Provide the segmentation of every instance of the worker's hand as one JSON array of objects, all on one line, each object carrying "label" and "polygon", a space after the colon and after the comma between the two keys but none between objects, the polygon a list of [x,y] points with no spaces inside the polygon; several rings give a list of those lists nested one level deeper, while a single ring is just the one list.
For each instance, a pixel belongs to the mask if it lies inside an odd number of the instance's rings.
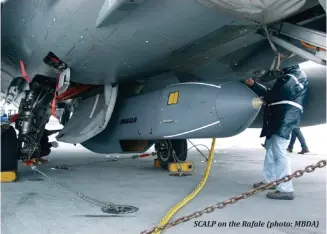
[{"label": "worker's hand", "polygon": [[245,80],[244,82],[247,86],[251,86],[250,87],[254,85],[254,80],[251,78],[249,78]]},{"label": "worker's hand", "polygon": [[59,142],[54,141],[50,142],[51,146],[51,147],[56,148],[58,148],[59,144],[57,143]]}]

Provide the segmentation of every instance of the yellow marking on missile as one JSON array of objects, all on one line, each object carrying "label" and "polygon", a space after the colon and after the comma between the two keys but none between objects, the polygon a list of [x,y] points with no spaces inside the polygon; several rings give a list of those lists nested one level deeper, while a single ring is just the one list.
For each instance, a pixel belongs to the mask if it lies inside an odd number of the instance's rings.
[{"label": "yellow marking on missile", "polygon": [[169,95],[168,101],[168,105],[173,105],[178,103],[179,95],[179,91],[174,91],[176,92],[171,92]]},{"label": "yellow marking on missile", "polygon": [[175,96],[174,103],[177,104],[178,103],[179,93],[180,92],[175,92]]},{"label": "yellow marking on missile", "polygon": [[168,105],[169,105],[173,104],[174,100],[174,93],[170,93],[169,96],[168,101]]}]

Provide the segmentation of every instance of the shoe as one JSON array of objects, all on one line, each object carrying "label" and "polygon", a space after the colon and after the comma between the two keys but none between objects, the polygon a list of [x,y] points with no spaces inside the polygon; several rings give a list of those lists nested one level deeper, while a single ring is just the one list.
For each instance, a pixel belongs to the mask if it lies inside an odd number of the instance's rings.
[{"label": "shoe", "polygon": [[297,153],[300,154],[304,154],[309,152],[308,148],[302,148],[301,152]]},{"label": "shoe", "polygon": [[265,149],[265,144],[261,144],[263,148],[264,147]]},{"label": "shoe", "polygon": [[[257,188],[266,184],[263,182],[258,182],[260,183],[255,183],[253,186],[253,188]],[[268,189],[275,190],[276,188],[276,186],[273,186]]]},{"label": "shoe", "polygon": [[294,193],[292,192],[286,192],[275,191],[271,192],[268,192],[266,196],[271,199],[286,200],[293,200],[294,198]]},{"label": "shoe", "polygon": [[291,153],[292,153],[292,149],[288,148],[287,147],[287,151]]}]

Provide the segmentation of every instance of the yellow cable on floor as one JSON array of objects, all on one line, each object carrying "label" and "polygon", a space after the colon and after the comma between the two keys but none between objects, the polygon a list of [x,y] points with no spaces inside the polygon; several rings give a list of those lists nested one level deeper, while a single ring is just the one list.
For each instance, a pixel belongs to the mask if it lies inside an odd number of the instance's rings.
[{"label": "yellow cable on floor", "polygon": [[[168,211],[166,215],[161,221],[158,226],[159,227],[160,227],[168,223],[172,216],[181,208],[194,198],[200,191],[204,186],[209,176],[212,163],[213,160],[215,143],[216,139],[214,138],[213,137],[207,164],[206,168],[205,173],[201,181],[195,190],[178,203],[172,208]],[[153,233],[160,234],[161,231],[157,228]]]}]

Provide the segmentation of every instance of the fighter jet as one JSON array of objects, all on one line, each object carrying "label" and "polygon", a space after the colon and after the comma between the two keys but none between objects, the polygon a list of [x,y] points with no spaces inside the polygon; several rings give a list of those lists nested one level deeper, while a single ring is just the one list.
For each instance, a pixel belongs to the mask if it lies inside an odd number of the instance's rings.
[{"label": "fighter jet", "polygon": [[186,161],[187,139],[196,138],[229,137],[240,133],[249,127],[261,127],[261,99],[240,81],[250,77],[269,86],[281,72],[282,68],[312,60],[317,66],[306,70],[309,80],[309,102],[300,126],[311,126],[324,123],[326,119],[325,96],[326,79],[325,75],[326,57],[326,17],[324,0],[254,0],[250,1],[236,0],[93,0],[9,0],[1,3],[1,91],[6,93],[7,104],[18,103],[18,115],[12,120],[18,133],[19,159],[26,160],[47,155],[48,131],[44,128],[52,114],[64,126],[57,136],[58,141],[82,145],[91,151],[104,154],[144,152],[154,145],[163,168],[177,156],[180,161]]}]

